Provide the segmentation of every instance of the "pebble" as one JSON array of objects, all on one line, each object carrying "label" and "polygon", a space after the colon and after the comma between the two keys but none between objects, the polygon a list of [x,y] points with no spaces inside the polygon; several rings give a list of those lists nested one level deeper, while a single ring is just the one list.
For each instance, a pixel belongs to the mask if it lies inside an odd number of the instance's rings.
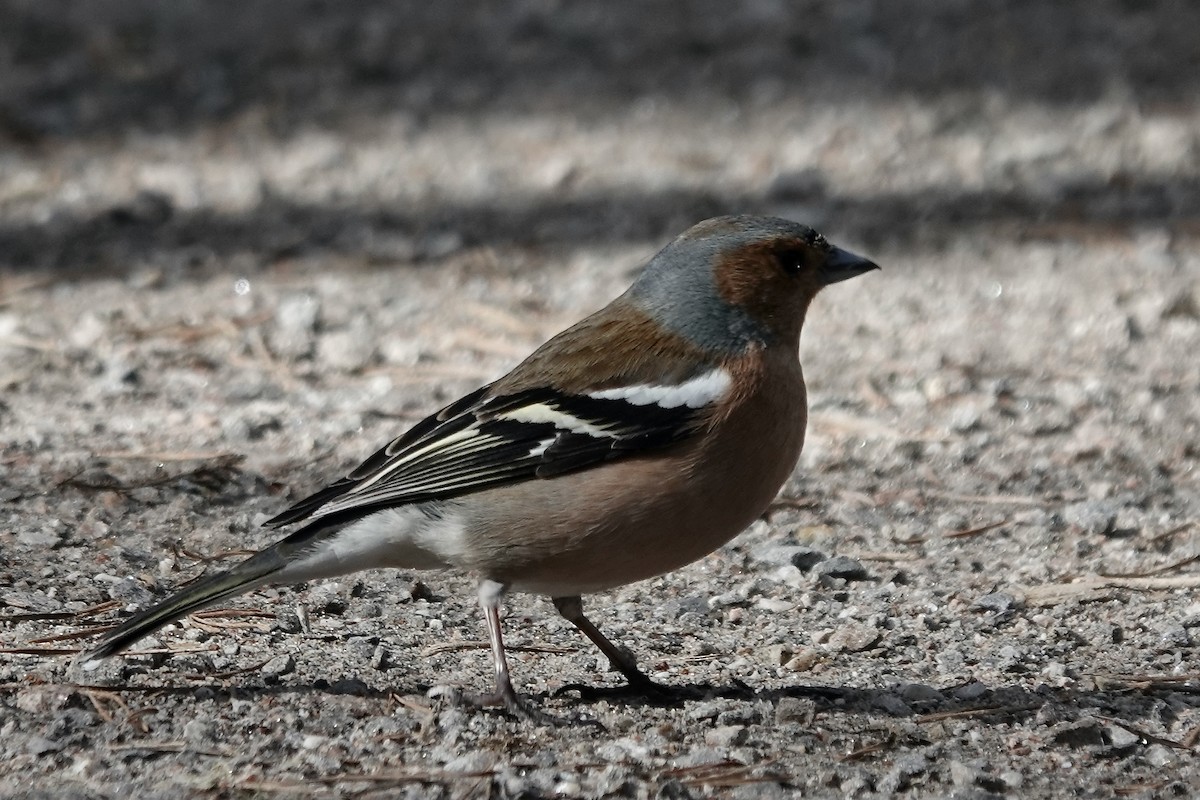
[{"label": "pebble", "polygon": [[1134,747],[1142,742],[1142,738],[1138,735],[1119,725],[1110,724],[1106,726],[1106,732],[1109,745],[1113,750],[1125,750]]},{"label": "pebble", "polygon": [[738,725],[728,725],[714,728],[705,733],[705,744],[716,747],[732,747],[744,743],[747,737],[747,731],[745,727]]},{"label": "pebble", "polygon": [[804,572],[808,572],[819,563],[828,559],[828,555],[816,549],[802,545],[781,545],[768,551],[765,560],[771,563],[794,566]]},{"label": "pebble", "polygon": [[51,548],[57,545],[61,532],[56,525],[47,523],[36,527],[19,530],[16,537],[19,543],[38,550]]},{"label": "pebble", "polygon": [[552,790],[554,795],[561,797],[578,797],[583,795],[583,786],[579,781],[573,778],[565,778],[557,781],[554,785]]},{"label": "pebble", "polygon": [[295,666],[294,660],[290,654],[280,654],[269,661],[261,667],[260,673],[265,676],[280,676],[288,674],[294,670]]},{"label": "pebble", "polygon": [[858,623],[850,623],[832,631],[822,644],[828,650],[836,652],[860,652],[870,648],[880,640],[881,634],[879,630],[870,626]]},{"label": "pebble", "polygon": [[686,712],[686,716],[690,719],[697,721],[716,719],[720,714],[722,710],[726,707],[726,703],[717,701],[703,701],[691,705]]},{"label": "pebble", "polygon": [[63,742],[56,741],[37,735],[27,738],[25,747],[26,751],[32,755],[39,756],[62,750],[64,746]]},{"label": "pebble", "polygon": [[807,724],[811,723],[816,713],[816,705],[814,701],[808,698],[792,697],[784,696],[778,701],[775,708],[775,723],[780,724],[792,722]]},{"label": "pebble", "polygon": [[796,606],[796,604],[787,600],[775,598],[764,597],[759,599],[755,602],[755,608],[772,613],[781,613],[793,610]]},{"label": "pebble", "polygon": [[990,611],[998,615],[1010,613],[1018,606],[1019,602],[1014,595],[1003,592],[995,592],[979,596],[972,605],[975,609]]},{"label": "pebble", "polygon": [[708,748],[699,748],[690,752],[682,754],[675,759],[675,766],[682,768],[702,766],[727,762],[726,754],[709,746]]},{"label": "pebble", "polygon": [[372,668],[376,670],[385,670],[390,666],[389,659],[389,655],[387,650],[382,644],[376,646],[372,654],[370,663]]},{"label": "pebble", "polygon": [[1145,759],[1151,766],[1162,768],[1174,764],[1177,760],[1177,754],[1173,751],[1165,746],[1160,744],[1153,744],[1145,750]]},{"label": "pebble", "polygon": [[783,666],[787,670],[793,672],[805,672],[810,670],[819,663],[822,657],[820,652],[812,648],[805,648],[786,662]]},{"label": "pebble", "polygon": [[969,786],[974,783],[977,775],[977,770],[970,766],[958,760],[951,760],[949,764],[949,771],[952,782],[958,786]]},{"label": "pebble", "polygon": [[867,570],[858,560],[845,556],[834,556],[834,557],[821,561],[812,567],[813,574],[819,578],[837,578],[848,581],[866,580],[869,576]]},{"label": "pebble", "polygon": [[115,582],[110,585],[108,592],[110,598],[119,601],[126,606],[130,605],[145,606],[154,601],[154,595],[141,582],[131,578],[125,578]]},{"label": "pebble", "polygon": [[182,733],[185,740],[192,744],[200,744],[210,742],[214,739],[214,728],[208,720],[194,719],[187,722],[183,727]]},{"label": "pebble", "polygon": [[1019,648],[1012,645],[1003,645],[996,654],[995,663],[998,668],[1005,671],[1018,672],[1024,670],[1024,652]]},{"label": "pebble", "polygon": [[1057,744],[1078,748],[1105,745],[1102,727],[1098,721],[1090,716],[1076,721],[1061,724],[1055,727],[1052,734],[1052,740]]},{"label": "pebble", "polygon": [[64,708],[70,701],[71,693],[60,690],[56,690],[51,687],[36,686],[21,689],[16,692],[15,701],[17,708],[23,712],[40,715],[44,715],[50,711]]}]

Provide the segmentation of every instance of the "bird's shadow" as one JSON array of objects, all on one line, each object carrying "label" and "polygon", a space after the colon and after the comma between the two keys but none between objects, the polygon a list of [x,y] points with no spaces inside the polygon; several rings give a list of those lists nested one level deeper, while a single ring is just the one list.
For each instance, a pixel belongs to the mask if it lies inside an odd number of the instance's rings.
[{"label": "bird's shadow", "polygon": [[[970,719],[982,726],[1007,724],[1039,715],[1051,724],[1089,717],[1107,719],[1121,726],[1135,726],[1141,721],[1170,722],[1184,709],[1200,709],[1200,687],[1187,683],[1129,681],[1123,684],[1091,689],[1043,686],[1032,688],[1013,684],[992,686],[976,682],[941,689],[917,683],[875,688],[798,684],[761,689],[739,682],[721,685],[702,683],[674,684],[649,693],[626,686],[599,686],[576,684],[524,695],[538,706],[554,705],[557,710],[594,716],[602,704],[633,709],[683,708],[701,703],[724,700],[750,704],[768,703],[775,708],[778,722],[782,702],[790,698],[807,701],[787,711],[786,721],[807,722],[839,715],[886,719],[911,719],[921,723]],[[107,691],[134,691],[141,694],[192,695],[200,702],[224,702],[290,695],[350,696],[385,701],[406,697],[428,697],[434,687],[422,684],[381,688],[353,678],[331,682],[321,679],[310,683],[282,683],[243,685],[180,685],[106,686]],[[1143,738],[1156,739],[1138,728],[1129,728]],[[439,701],[420,700],[434,711]]]}]

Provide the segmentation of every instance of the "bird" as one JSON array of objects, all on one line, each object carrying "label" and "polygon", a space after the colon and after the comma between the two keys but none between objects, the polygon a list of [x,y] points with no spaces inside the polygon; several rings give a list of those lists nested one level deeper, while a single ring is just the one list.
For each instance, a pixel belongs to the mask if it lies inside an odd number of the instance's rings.
[{"label": "bird", "polygon": [[447,405],[390,441],[351,472],[263,523],[270,528],[296,527],[290,534],[225,571],[200,580],[122,623],[81,656],[85,670],[182,616],[266,585],[291,584],[378,568],[457,570],[475,576],[496,678],[492,691],[468,697],[477,706],[498,706],[517,716],[538,716],[513,688],[499,615],[507,591],[549,596],[557,612],[596,645],[633,691],[663,689],[639,668],[631,652],[608,639],[584,614],[582,597],[673,571],[718,549],[763,514],[797,464],[805,436],[808,398],[798,353],[801,328],[811,301],[824,287],[879,268],[870,260],[834,245],[810,227],[773,216],[720,216],[695,224],[653,255],[623,295],[551,338],[505,375]]}]

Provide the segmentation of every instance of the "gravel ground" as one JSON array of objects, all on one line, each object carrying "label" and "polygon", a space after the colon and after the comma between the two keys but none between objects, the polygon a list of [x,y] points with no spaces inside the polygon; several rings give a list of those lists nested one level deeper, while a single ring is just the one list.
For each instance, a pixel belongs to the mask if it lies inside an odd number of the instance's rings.
[{"label": "gravel ground", "polygon": [[[0,797],[359,796],[468,797],[1181,797],[1195,793],[1200,735],[1200,272],[1200,5],[1176,2],[935,3],[853,0],[836,3],[320,3],[3,0],[0,18]],[[748,210],[798,218],[883,264],[883,271],[831,288],[815,303],[801,344],[812,408],[807,449],[778,506],[732,543],[689,568],[592,599],[591,616],[660,680],[701,690],[702,698],[664,707],[636,698],[582,698],[569,684],[618,685],[602,659],[540,598],[512,596],[506,622],[517,684],[546,710],[576,722],[552,728],[455,706],[444,687],[487,688],[490,664],[470,579],[454,574],[376,573],[259,593],[176,625],[91,674],[70,666],[82,632],[110,623],[223,560],[272,541],[257,523],[346,470],[423,414],[509,368],[542,340],[619,293],[648,254],[702,217]]]}]

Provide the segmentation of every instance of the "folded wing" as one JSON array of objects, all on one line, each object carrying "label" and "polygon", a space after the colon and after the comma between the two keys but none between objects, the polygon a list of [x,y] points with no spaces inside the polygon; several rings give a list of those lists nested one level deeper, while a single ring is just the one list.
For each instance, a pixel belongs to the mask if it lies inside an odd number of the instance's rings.
[{"label": "folded wing", "polygon": [[276,527],[310,519],[337,525],[384,507],[450,498],[518,481],[550,477],[679,443],[701,428],[728,389],[728,375],[716,369],[679,384],[659,386],[651,384],[612,388],[585,394],[570,394],[551,388],[538,388],[500,396],[491,395],[485,386],[422,421],[370,457],[347,477],[301,501],[265,524]]}]

